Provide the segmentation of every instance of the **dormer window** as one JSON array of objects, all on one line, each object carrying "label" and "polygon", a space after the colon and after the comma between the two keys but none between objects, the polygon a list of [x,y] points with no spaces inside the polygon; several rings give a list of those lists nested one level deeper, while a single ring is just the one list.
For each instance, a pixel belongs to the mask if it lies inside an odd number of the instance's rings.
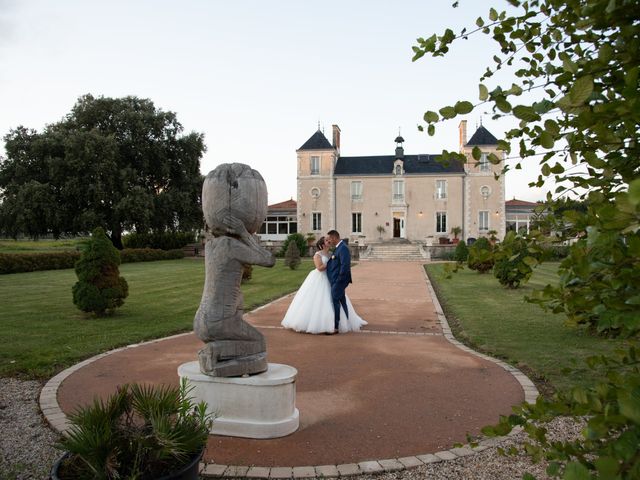
[{"label": "dormer window", "polygon": [[398,176],[404,175],[403,161],[399,159],[397,159],[394,163],[393,171],[393,175]]}]

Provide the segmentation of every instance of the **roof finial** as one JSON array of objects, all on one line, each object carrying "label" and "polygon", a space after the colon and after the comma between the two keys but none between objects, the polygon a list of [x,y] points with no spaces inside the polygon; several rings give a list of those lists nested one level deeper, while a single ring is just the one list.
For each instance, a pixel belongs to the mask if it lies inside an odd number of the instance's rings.
[{"label": "roof finial", "polygon": [[320,120],[318,120],[318,131],[322,130],[321,129],[320,124]]},{"label": "roof finial", "polygon": [[401,128],[399,125],[398,130],[398,136],[401,136]]},{"label": "roof finial", "polygon": [[482,115],[480,115],[480,125],[482,128]]}]

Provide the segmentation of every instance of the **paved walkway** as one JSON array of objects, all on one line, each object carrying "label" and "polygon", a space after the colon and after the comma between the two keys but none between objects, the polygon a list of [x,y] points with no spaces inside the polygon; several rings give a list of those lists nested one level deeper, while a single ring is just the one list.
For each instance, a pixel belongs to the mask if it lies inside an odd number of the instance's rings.
[{"label": "paved walkway", "polygon": [[[211,436],[203,461],[220,465],[268,467],[253,472],[276,476],[270,467],[339,466],[356,465],[356,471],[363,471],[366,465],[385,465],[372,460],[405,459],[394,464],[401,467],[416,461],[407,459],[450,449],[457,443],[466,443],[466,433],[478,435],[481,427],[495,423],[501,414],[509,414],[512,406],[525,400],[532,401],[537,393],[530,381],[516,370],[454,343],[437,301],[433,302],[431,289],[421,264],[406,262],[391,263],[365,262],[353,269],[354,282],[347,291],[357,311],[370,324],[361,332],[330,336],[301,334],[282,329],[279,325],[292,297],[285,297],[247,315],[248,320],[263,331],[267,339],[269,362],[290,364],[298,369],[296,402],[300,413],[300,429],[281,439],[261,440]],[[178,383],[177,366],[196,359],[201,342],[190,333],[123,349],[92,359],[58,375],[42,390],[42,409],[54,426],[64,427],[64,414],[78,406],[90,402],[95,395],[106,396],[114,392],[119,384],[130,382]],[[209,473],[220,474],[226,470],[211,466]],[[285,468],[281,473],[288,478],[293,470]],[[314,468],[295,471],[310,473]],[[247,469],[242,468],[235,473],[246,473]]]}]

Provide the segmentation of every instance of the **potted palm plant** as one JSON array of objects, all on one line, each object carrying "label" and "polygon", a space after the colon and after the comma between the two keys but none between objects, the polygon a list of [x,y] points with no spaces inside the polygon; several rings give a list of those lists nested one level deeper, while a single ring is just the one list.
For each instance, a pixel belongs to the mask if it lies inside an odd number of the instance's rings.
[{"label": "potted palm plant", "polygon": [[51,473],[51,480],[135,478],[139,480],[156,479],[197,479],[199,463],[205,448],[212,421],[204,401],[196,405],[188,395],[190,391],[184,378],[179,386],[165,386],[155,387],[135,384],[119,387],[118,391],[105,401],[97,399],[90,405],[79,409],[69,417],[71,426],[59,443],[59,447],[67,452],[56,462]]},{"label": "potted palm plant", "polygon": [[457,226],[456,226],[451,229],[451,233],[455,236],[454,237],[452,241],[455,245],[456,244],[459,242],[458,234],[459,236],[462,231],[461,227]]}]

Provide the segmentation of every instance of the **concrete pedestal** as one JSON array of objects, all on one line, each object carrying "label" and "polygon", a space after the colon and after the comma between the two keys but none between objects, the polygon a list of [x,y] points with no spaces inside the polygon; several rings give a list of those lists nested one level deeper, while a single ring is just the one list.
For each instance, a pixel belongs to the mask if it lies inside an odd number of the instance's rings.
[{"label": "concrete pedestal", "polygon": [[288,365],[269,363],[267,372],[247,377],[214,377],[202,374],[198,360],[180,365],[178,369],[179,378],[185,378],[193,389],[190,394],[196,402],[205,401],[208,405],[208,411],[216,415],[211,430],[212,434],[262,439],[282,437],[295,432],[299,425],[299,413],[295,405],[295,381],[298,370]]}]

